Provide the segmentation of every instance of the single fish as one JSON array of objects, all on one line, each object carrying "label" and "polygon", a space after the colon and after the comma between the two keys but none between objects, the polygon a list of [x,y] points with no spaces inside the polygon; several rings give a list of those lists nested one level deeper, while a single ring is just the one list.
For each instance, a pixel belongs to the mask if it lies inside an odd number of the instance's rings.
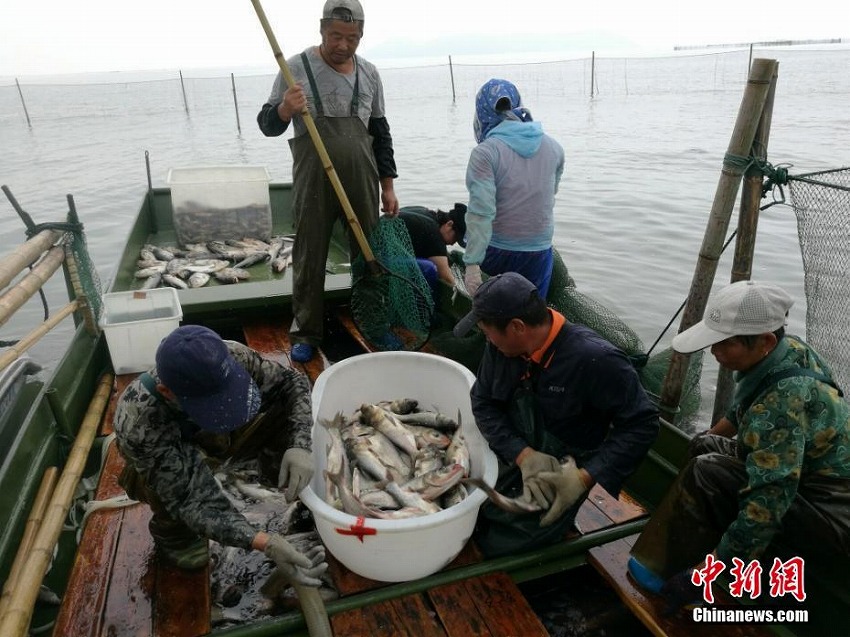
[{"label": "single fish", "polygon": [[376,405],[362,404],[360,410],[365,423],[374,427],[392,441],[397,447],[411,456],[415,456],[418,447],[417,446],[415,436],[407,429],[389,412]]},{"label": "single fish", "polygon": [[462,466],[464,470],[464,476],[469,476],[471,468],[471,458],[462,429],[459,427],[454,434],[450,445],[446,450],[446,462],[452,464],[457,464]]},{"label": "single fish", "polygon": [[221,259],[196,259],[185,259],[185,264],[183,265],[183,269],[193,272],[198,272],[210,274],[219,270],[221,270],[229,266],[229,261]]},{"label": "single fish", "polygon": [[190,288],[197,288],[205,286],[210,280],[210,275],[204,272],[193,272],[189,277],[187,282]]},{"label": "single fish", "polygon": [[426,500],[422,495],[415,491],[401,486],[395,482],[388,482],[385,487],[386,491],[390,493],[398,502],[404,508],[418,509],[427,513],[435,513],[440,511],[439,504]]},{"label": "single fish", "polygon": [[395,417],[400,421],[404,423],[430,427],[443,431],[453,431],[459,427],[457,421],[447,415],[431,411],[420,411],[404,414],[396,414]]},{"label": "single fish", "polygon": [[464,468],[459,465],[455,464],[446,466],[433,470],[426,474],[417,477],[402,485],[403,489],[414,491],[427,501],[433,502],[450,489],[459,483],[464,476]]},{"label": "single fish", "polygon": [[237,283],[242,280],[248,280],[250,277],[250,273],[245,269],[228,267],[221,270],[214,271],[213,275],[220,283]]},{"label": "single fish", "polygon": [[443,508],[447,509],[460,503],[468,497],[468,491],[464,485],[460,482],[450,489],[442,496],[441,501]]},{"label": "single fish", "polygon": [[182,279],[177,276],[165,272],[162,276],[162,281],[172,287],[179,289],[188,289],[188,284]]},{"label": "single fish", "polygon": [[255,252],[251,254],[234,264],[233,268],[246,268],[266,260],[269,258],[268,252],[264,251],[262,252]]},{"label": "single fish", "polygon": [[433,428],[424,426],[407,424],[403,423],[405,427],[413,433],[416,441],[417,446],[420,450],[432,446],[441,449],[447,449],[451,443],[451,438],[445,434]]},{"label": "single fish", "polygon": [[157,274],[161,274],[166,270],[164,265],[161,267],[157,266],[153,267],[149,267],[137,270],[134,273],[135,278],[144,279],[148,278]]},{"label": "single fish", "polygon": [[477,478],[465,478],[460,481],[464,484],[470,484],[483,490],[494,504],[505,511],[518,514],[539,512],[543,510],[536,502],[530,502],[521,497],[515,498],[509,498],[499,493],[492,487],[481,479]]}]

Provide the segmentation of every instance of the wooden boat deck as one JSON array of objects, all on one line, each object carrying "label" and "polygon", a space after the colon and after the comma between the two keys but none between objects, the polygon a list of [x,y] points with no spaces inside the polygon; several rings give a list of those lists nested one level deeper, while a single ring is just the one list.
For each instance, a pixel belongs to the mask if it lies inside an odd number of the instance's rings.
[{"label": "wooden boat deck", "polygon": [[[186,573],[158,560],[147,528],[151,510],[143,504],[124,508],[102,510],[92,513],[82,535],[79,550],[53,633],[54,637],[93,637],[103,635],[151,635],[173,637],[192,637],[209,633],[211,603],[208,568]],[[495,572],[441,585],[421,592],[334,614],[331,619],[335,634],[385,634],[418,636],[546,636],[547,631],[507,572]],[[288,321],[259,320],[243,326],[245,343],[268,357],[303,370],[313,381],[330,362],[321,354],[305,365],[293,364],[289,356]],[[595,488],[576,518],[576,529],[566,539],[645,516],[645,510],[625,495],[616,501],[600,489]],[[331,577],[342,598],[388,586],[353,574],[329,556]],[[113,443],[108,450],[95,499],[101,500],[124,494],[116,480],[124,464]],[[118,376],[110,403],[102,421],[102,434],[110,434],[116,399],[135,375]],[[447,569],[478,563],[483,558],[471,541]]]}]

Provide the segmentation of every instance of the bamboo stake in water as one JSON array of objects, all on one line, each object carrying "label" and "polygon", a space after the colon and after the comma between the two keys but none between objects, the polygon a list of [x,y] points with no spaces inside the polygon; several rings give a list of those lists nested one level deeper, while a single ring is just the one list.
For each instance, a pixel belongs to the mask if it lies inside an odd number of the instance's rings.
[{"label": "bamboo stake in water", "polygon": [[[753,260],[762,195],[763,173],[760,168],[754,166],[749,168],[744,178],[736,239],[736,245],[730,283],[751,279]],[[766,160],[777,77],[776,71],[771,80],[771,84],[750,154],[762,160]],[[720,367],[718,375],[711,425],[715,423],[726,414],[731,403],[734,391],[734,382],[731,369]]]},{"label": "bamboo stake in water", "polygon": [[31,128],[31,122],[26,105],[24,99],[20,85],[16,77],[15,81],[19,94],[22,104],[27,122],[29,127]]},{"label": "bamboo stake in water", "polygon": [[183,98],[185,111],[188,116],[189,113],[188,104],[182,72],[182,70],[179,70],[179,74],[182,94]]},{"label": "bamboo stake in water", "polygon": [[231,77],[232,89],[235,111],[236,115],[237,127],[239,133],[241,133],[241,127],[239,115],[238,104],[234,75],[235,74],[231,73]]},{"label": "bamboo stake in water", "polygon": [[456,95],[454,78],[453,73],[453,69],[451,55],[448,56],[449,63],[451,83],[452,88],[453,100],[453,105],[456,101]]},{"label": "bamboo stake in water", "polygon": [[[684,331],[702,319],[708,296],[714,280],[718,261],[743,173],[742,167],[724,159],[721,173],[688,297],[688,301],[682,317],[679,332]],[[765,105],[777,64],[775,60],[755,59],[753,64],[727,151],[727,157],[742,157],[751,149],[759,122]],[[661,391],[660,409],[662,418],[674,423],[691,355],[673,352],[670,363]]]}]

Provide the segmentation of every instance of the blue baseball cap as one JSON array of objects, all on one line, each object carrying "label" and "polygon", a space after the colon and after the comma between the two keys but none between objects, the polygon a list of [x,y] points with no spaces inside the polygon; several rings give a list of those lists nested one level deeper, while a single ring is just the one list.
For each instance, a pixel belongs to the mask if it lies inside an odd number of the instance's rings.
[{"label": "blue baseball cap", "polygon": [[245,424],[256,416],[261,404],[261,396],[258,386],[242,365],[234,359],[225,343],[217,333],[205,327],[190,325],[179,327],[172,332],[159,344],[156,354],[156,370],[161,381],[176,397],[182,409],[202,429],[219,433],[229,432]]},{"label": "blue baseball cap", "polygon": [[466,335],[479,320],[506,318],[514,318],[524,315],[531,305],[534,298],[540,296],[537,287],[523,276],[515,272],[507,272],[491,277],[482,283],[474,296],[471,311],[454,326],[453,334],[458,337]]}]

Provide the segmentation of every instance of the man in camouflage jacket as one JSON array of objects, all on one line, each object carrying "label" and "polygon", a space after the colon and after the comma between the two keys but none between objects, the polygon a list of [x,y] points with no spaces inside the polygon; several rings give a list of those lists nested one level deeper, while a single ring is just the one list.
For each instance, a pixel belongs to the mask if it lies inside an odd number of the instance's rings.
[{"label": "man in camouflage jacket", "polygon": [[310,480],[313,469],[311,453],[311,405],[309,381],[302,373],[263,358],[249,347],[233,341],[223,341],[214,331],[198,326],[180,326],[157,347],[156,366],[132,382],[121,395],[116,410],[114,425],[119,449],[127,464],[119,480],[131,498],[148,503],[154,513],[149,526],[159,554],[182,568],[200,568],[208,562],[208,539],[239,548],[265,550],[276,562],[278,556],[301,576],[317,566],[286,544],[284,538],[255,530],[230,502],[216,480],[206,458],[258,456],[261,472],[285,489],[290,502]]}]

